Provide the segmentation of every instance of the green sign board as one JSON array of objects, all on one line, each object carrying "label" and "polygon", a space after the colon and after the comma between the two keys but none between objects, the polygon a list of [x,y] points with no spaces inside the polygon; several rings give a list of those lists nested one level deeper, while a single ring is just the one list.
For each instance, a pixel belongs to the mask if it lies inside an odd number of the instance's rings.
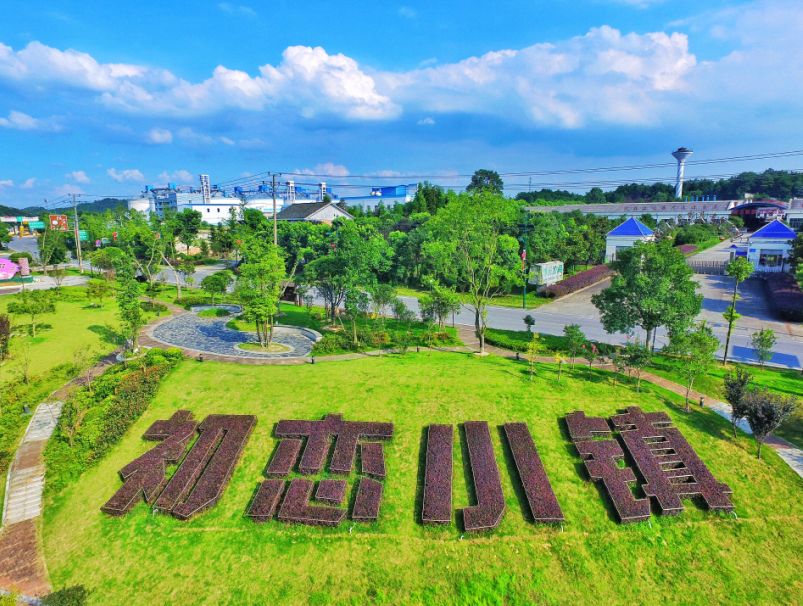
[{"label": "green sign board", "polygon": [[89,238],[88,233],[86,230],[80,230],[78,231],[79,235],[79,240],[83,242],[88,241]]},{"label": "green sign board", "polygon": [[45,225],[43,221],[31,221],[27,224],[29,229],[41,229],[41,230],[45,229]]},{"label": "green sign board", "polygon": [[539,263],[532,266],[532,273],[528,283],[541,286],[553,284],[559,281],[563,278],[564,268],[563,262],[559,261],[551,261],[549,262]]}]

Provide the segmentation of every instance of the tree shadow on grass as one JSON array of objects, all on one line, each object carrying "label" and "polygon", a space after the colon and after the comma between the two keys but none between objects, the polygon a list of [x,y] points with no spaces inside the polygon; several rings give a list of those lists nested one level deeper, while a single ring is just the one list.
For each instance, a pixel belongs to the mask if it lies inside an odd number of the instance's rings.
[{"label": "tree shadow on grass", "polygon": [[124,340],[120,333],[115,330],[109,325],[90,325],[87,329],[101,337],[104,342],[114,345],[118,345],[123,344]]},{"label": "tree shadow on grass", "polygon": [[425,478],[426,464],[427,426],[423,426],[420,433],[418,455],[418,468],[414,506],[414,519],[417,524],[423,524],[423,502]]}]

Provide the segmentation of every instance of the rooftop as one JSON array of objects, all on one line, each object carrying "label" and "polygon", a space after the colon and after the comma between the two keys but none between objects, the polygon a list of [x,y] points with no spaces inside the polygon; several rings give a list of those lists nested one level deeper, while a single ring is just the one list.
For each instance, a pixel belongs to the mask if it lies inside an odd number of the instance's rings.
[{"label": "rooftop", "polygon": [[750,239],[794,239],[796,235],[795,231],[779,220],[776,219],[759,229],[750,236]]},{"label": "rooftop", "polygon": [[609,236],[651,236],[654,232],[640,221],[634,218],[630,218],[606,234]]},{"label": "rooftop", "polygon": [[[304,202],[293,204],[281,210],[277,215],[277,220],[302,220],[307,218],[319,211],[329,206],[335,205],[334,202],[316,202],[314,203]],[[346,216],[351,218],[351,215],[339,207],[336,207]]]}]

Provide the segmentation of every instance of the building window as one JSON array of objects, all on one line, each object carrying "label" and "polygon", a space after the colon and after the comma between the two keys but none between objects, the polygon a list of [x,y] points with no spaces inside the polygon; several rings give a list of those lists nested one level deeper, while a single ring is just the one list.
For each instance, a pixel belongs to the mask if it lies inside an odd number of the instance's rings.
[{"label": "building window", "polygon": [[782,265],[783,261],[783,252],[779,250],[760,250],[759,265],[765,267],[776,267]]}]

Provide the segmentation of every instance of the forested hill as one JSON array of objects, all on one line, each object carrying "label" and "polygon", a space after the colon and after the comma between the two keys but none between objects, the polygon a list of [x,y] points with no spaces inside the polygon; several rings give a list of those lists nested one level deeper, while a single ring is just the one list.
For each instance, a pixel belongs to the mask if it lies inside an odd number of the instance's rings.
[{"label": "forested hill", "polygon": [[[803,172],[785,171],[769,169],[761,173],[751,172],[744,172],[732,177],[718,180],[700,179],[687,179],[684,184],[684,196],[715,196],[719,199],[741,199],[747,193],[754,194],[756,198],[774,198],[785,200],[795,196],[803,197]],[[576,203],[639,202],[653,202],[670,201],[674,199],[674,183],[663,183],[647,184],[633,183],[619,186],[615,189],[607,192],[595,187],[584,195],[571,193],[567,191],[544,189],[538,191],[518,193],[517,198],[536,204],[546,205]]]},{"label": "forested hill", "polygon": [[[56,214],[69,211],[72,211],[72,206],[66,205],[61,208],[45,208],[41,206],[34,206],[23,208],[17,208],[0,205],[0,215],[5,216],[38,216],[42,214]],[[115,198],[104,198],[93,202],[79,203],[77,207],[80,212],[102,212],[127,207],[127,201]]]}]

